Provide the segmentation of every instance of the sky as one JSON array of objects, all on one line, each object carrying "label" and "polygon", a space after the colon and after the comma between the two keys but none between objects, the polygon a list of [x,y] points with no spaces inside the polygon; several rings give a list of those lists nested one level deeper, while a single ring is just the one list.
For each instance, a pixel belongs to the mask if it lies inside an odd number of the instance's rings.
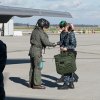
[{"label": "sky", "polygon": [[[100,0],[0,0],[0,5],[4,5],[18,7],[23,7],[37,9],[42,9],[51,10],[58,11],[62,11],[66,12],[64,11],[70,12],[73,17],[74,18],[61,18],[43,17],[49,20],[52,24],[57,24],[62,20],[66,20],[68,22],[76,24],[86,24],[91,25],[89,24],[96,25],[100,25]],[[14,17],[14,22],[22,23],[35,24],[38,19],[42,17],[35,17],[22,19],[17,17]]]}]

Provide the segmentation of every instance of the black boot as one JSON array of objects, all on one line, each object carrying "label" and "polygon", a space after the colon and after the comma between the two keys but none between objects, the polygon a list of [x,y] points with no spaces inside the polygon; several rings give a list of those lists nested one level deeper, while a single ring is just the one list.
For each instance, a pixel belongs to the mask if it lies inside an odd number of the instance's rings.
[{"label": "black boot", "polygon": [[39,85],[35,85],[34,84],[33,89],[45,89],[45,86]]},{"label": "black boot", "polygon": [[31,83],[29,83],[29,88],[33,88],[33,84]]},{"label": "black boot", "polygon": [[78,82],[79,77],[78,76],[75,72],[74,74],[73,72],[74,82]]},{"label": "black boot", "polygon": [[56,83],[59,83],[64,82],[64,76],[62,74],[61,78],[56,80]]},{"label": "black boot", "polygon": [[59,91],[60,90],[66,89],[66,90],[70,87],[68,85],[64,83],[61,87],[58,87]]},{"label": "black boot", "polygon": [[69,87],[70,89],[74,89],[75,87],[74,88],[74,83],[72,82],[70,82]]}]

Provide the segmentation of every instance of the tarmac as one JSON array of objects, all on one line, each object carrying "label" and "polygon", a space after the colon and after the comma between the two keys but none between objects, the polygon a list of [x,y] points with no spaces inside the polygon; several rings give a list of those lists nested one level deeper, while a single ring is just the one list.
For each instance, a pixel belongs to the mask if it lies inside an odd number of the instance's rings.
[{"label": "tarmac", "polygon": [[[4,41],[6,43],[7,47],[7,56],[8,56],[7,60],[7,64],[4,71],[4,77],[6,96],[6,100],[100,100],[100,34],[76,34],[77,42],[77,47],[76,49],[78,54],[77,55],[76,63],[77,65],[77,69],[76,73],[79,77],[79,78],[78,82],[75,82],[75,89],[62,90],[58,90],[57,87],[63,84],[63,83],[56,84],[56,80],[62,75],[57,74],[55,64],[54,55],[58,54],[60,52],[59,50],[59,46],[58,46],[54,48],[48,48],[48,46],[44,55],[43,53],[43,60],[45,61],[44,65],[45,64],[44,68],[42,70],[42,81],[46,87],[46,89],[44,90],[32,89],[28,87],[29,77],[30,62],[29,58],[28,53],[30,46],[30,36],[14,37],[10,36],[0,37],[0,39]],[[49,35],[49,37],[50,41],[54,42],[58,42],[59,40],[59,35]]]}]

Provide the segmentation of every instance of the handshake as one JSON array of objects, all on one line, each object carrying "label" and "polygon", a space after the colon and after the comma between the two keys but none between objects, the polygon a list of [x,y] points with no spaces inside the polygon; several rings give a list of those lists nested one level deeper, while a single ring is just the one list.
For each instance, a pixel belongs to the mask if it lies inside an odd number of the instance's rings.
[{"label": "handshake", "polygon": [[59,44],[57,43],[53,43],[53,47],[57,46]]}]

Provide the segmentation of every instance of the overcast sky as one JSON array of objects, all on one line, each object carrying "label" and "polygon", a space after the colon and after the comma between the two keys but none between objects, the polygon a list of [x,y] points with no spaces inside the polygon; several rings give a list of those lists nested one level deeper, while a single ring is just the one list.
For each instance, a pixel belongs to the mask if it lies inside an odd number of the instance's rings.
[{"label": "overcast sky", "polygon": [[[44,9],[53,10],[62,11],[66,11],[71,13],[73,17],[72,19],[66,18],[50,18],[44,17],[46,18],[52,23],[59,23],[60,20],[67,20],[67,22],[70,22],[76,24],[96,24],[100,25],[100,1],[98,0],[0,0],[0,4],[3,5],[15,6],[20,7],[25,7],[37,9]],[[16,22],[22,22],[34,24],[37,20],[37,19],[41,17],[28,18],[30,19],[26,20],[28,19],[22,19],[15,17],[14,20]]]}]

